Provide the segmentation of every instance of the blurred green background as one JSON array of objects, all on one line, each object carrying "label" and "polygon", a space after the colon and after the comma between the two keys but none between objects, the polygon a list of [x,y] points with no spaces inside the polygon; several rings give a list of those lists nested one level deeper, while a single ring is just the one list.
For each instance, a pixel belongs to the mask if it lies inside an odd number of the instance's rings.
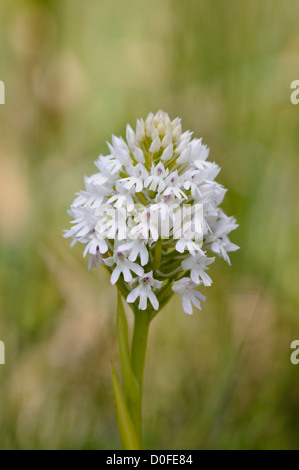
[{"label": "blurred green background", "polygon": [[70,225],[66,211],[76,193],[83,185],[83,175],[95,172],[93,162],[100,153],[107,153],[106,142],[113,134],[124,136],[127,121],[134,127],[136,119],[162,108],[173,118],[182,117],[184,130],[191,129],[211,148],[210,158],[222,166],[218,180],[228,188],[223,210],[236,217],[241,227],[230,238],[242,248],[232,256],[232,268],[219,259],[210,270],[215,284],[204,292],[208,297],[202,311],[187,317],[175,297],[152,324],[145,379],[145,445],[153,449],[299,449],[299,367],[290,363],[290,342],[299,338],[299,203],[299,107],[290,104],[290,82],[299,78],[299,1],[255,0],[244,2],[237,0],[163,0],[15,1],[0,0],[0,78],[6,84],[6,104],[0,107],[0,338],[6,344],[6,365],[0,366],[0,449],[120,449],[113,404],[110,375],[110,360],[119,367],[115,325],[116,295],[103,268],[89,272],[79,245],[70,251],[68,242],[62,238],[62,230]]}]

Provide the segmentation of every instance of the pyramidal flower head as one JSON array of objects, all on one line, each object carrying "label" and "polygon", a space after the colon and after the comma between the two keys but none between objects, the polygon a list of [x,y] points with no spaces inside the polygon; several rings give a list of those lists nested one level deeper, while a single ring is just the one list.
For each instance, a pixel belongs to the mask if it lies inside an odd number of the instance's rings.
[{"label": "pyramidal flower head", "polygon": [[69,213],[73,220],[71,228],[63,236],[72,238],[72,245],[79,241],[84,247],[84,256],[90,254],[89,267],[103,265],[110,272],[112,284],[116,284],[134,310],[159,310],[174,293],[181,296],[184,312],[192,313],[192,304],[199,308],[204,297],[198,289],[201,285],[209,286],[213,283],[207,272],[216,255],[230,263],[229,253],[239,248],[229,240],[228,234],[237,227],[235,219],[224,214],[220,205],[227,191],[215,180],[221,168],[214,162],[208,161],[209,149],[189,131],[183,132],[180,118],[171,120],[167,113],[160,110],[156,114],[150,113],[145,121],[138,118],[135,131],[127,124],[125,139],[113,135],[108,155],[100,155],[95,164],[97,171],[94,175],[85,178],[85,189],[80,191],[71,206]]}]

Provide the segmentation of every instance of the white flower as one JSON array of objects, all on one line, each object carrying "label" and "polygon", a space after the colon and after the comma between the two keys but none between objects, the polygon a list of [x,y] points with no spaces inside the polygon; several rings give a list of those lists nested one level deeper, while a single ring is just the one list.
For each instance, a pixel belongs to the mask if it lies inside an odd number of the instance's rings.
[{"label": "white flower", "polygon": [[161,162],[156,166],[152,163],[151,174],[146,178],[145,183],[145,187],[149,187],[150,190],[155,191],[157,190],[159,194],[163,191],[166,186],[165,178],[166,178],[169,172],[169,170],[164,168],[164,166],[162,162]]},{"label": "white flower", "polygon": [[181,295],[182,299],[183,310],[188,314],[193,314],[192,303],[198,308],[201,309],[201,305],[199,299],[205,301],[207,298],[198,291],[193,288],[198,286],[190,278],[184,277],[178,281],[174,282],[172,288],[175,293]]},{"label": "white flower", "polygon": [[136,136],[133,130],[129,124],[128,123],[126,130],[126,138],[129,148],[130,146],[131,151],[135,151],[134,150],[136,147]]},{"label": "white flower", "polygon": [[146,207],[142,210],[136,214],[135,221],[136,225],[129,231],[133,236],[138,235],[145,240],[149,241],[151,239],[158,240],[159,236],[159,221],[154,212],[153,208],[148,208]]},{"label": "white flower", "polygon": [[[173,155],[173,145],[171,144],[166,147],[161,156],[161,159],[162,161],[166,161],[170,160]],[[163,143],[162,144],[163,146]]]},{"label": "white flower", "polygon": [[[126,239],[126,223],[125,221],[127,213],[126,208],[121,206],[116,213],[110,210],[110,206],[108,205],[97,209],[96,214],[98,217],[98,221],[94,231],[98,239],[102,239],[107,246],[105,239],[115,239],[116,237],[120,240]],[[107,212],[104,212],[106,208]],[[105,251],[100,251],[103,253]],[[108,250],[108,246],[106,250]]]},{"label": "white flower", "polygon": [[135,192],[135,187],[133,186],[129,189],[126,188],[126,182],[122,180],[118,181],[117,180],[116,186],[117,194],[115,194],[108,199],[107,204],[111,204],[113,203],[114,207],[118,209],[118,210],[124,206],[128,208],[127,209],[130,213],[134,208],[134,202],[133,195],[136,191]]},{"label": "white flower", "polygon": [[186,195],[181,188],[182,184],[181,178],[179,176],[177,170],[173,172],[167,177],[165,182],[167,187],[166,188],[163,193],[164,196],[174,195],[176,198],[181,199],[187,199]]},{"label": "white flower", "polygon": [[65,237],[71,237],[75,238],[79,240],[80,238],[85,236],[93,231],[97,223],[97,219],[95,215],[95,210],[88,206],[84,207],[72,207],[69,213],[74,219],[72,222],[73,226],[70,230],[65,232]]},{"label": "white flower", "polygon": [[90,270],[92,266],[93,266],[97,268],[98,267],[102,264],[103,260],[103,258],[99,251],[97,251],[96,254],[91,255],[90,259],[89,260],[88,266],[88,270]]},{"label": "white flower", "polygon": [[190,157],[195,166],[200,169],[203,168],[203,162],[208,158],[209,154],[209,148],[205,145],[202,144],[202,139],[194,139],[191,143],[190,141],[191,152]]},{"label": "white flower", "polygon": [[84,205],[85,206],[99,207],[102,203],[106,195],[108,195],[111,190],[110,185],[107,186],[108,178],[100,174],[96,174],[91,177],[86,177],[84,178],[86,190],[78,192],[78,197],[74,201],[73,206],[76,207]]},{"label": "white flower", "polygon": [[232,217],[228,217],[220,210],[219,217],[214,223],[214,230],[206,237],[206,242],[212,252],[217,254],[224,258],[224,259],[230,266],[231,262],[227,253],[230,252],[236,251],[240,248],[231,242],[228,237],[227,234],[233,230],[238,227],[234,218]]},{"label": "white flower", "polygon": [[229,238],[226,236],[222,237],[220,237],[215,241],[211,244],[211,250],[216,254],[218,254],[223,257],[226,262],[231,266],[231,262],[229,257],[227,253],[230,252],[236,251],[240,248],[238,246],[230,242]]},{"label": "white flower", "polygon": [[132,167],[131,172],[132,176],[125,178],[121,179],[119,183],[123,183],[123,187],[129,191],[133,188],[136,193],[143,191],[144,181],[148,176],[148,172],[147,171],[141,163],[139,163],[134,167]]},{"label": "white flower", "polygon": [[182,239],[178,240],[175,246],[177,252],[182,253],[186,250],[192,255],[195,256],[196,251],[201,251],[201,244],[198,244],[192,240],[181,238]]},{"label": "white flower", "polygon": [[[159,299],[163,299],[163,306],[174,292],[182,296],[184,311],[192,313],[192,303],[200,308],[200,301],[205,298],[194,288],[200,285],[211,286],[212,280],[207,273],[208,267],[215,259],[208,256],[213,253],[221,257],[230,264],[228,253],[239,249],[227,236],[237,227],[235,219],[224,214],[220,207],[227,190],[215,180],[221,168],[215,163],[208,160],[209,150],[201,139],[193,138],[192,132],[182,130],[181,118],[171,120],[167,113],[160,110],[156,114],[150,113],[145,120],[138,118],[135,130],[128,124],[126,128],[126,139],[112,135],[112,144],[108,143],[109,153],[98,157],[95,163],[97,169],[94,175],[84,178],[85,188],[77,193],[69,212],[72,219],[72,227],[63,235],[72,239],[72,247],[77,241],[84,246],[84,256],[90,254],[89,267],[103,265],[110,271],[112,284],[117,284],[134,309],[159,308]],[[138,286],[132,290],[131,284],[133,273],[140,277]],[[198,213],[201,217],[200,224],[195,217]],[[189,208],[185,211],[185,203]]]},{"label": "white flower", "polygon": [[145,245],[145,241],[139,238],[135,240],[131,240],[120,245],[119,248],[120,251],[130,251],[130,253],[128,257],[129,261],[133,261],[132,262],[136,261],[137,257],[140,256],[141,265],[143,266],[147,264],[149,259],[149,254],[148,250]]},{"label": "white flower", "polygon": [[98,252],[102,254],[106,253],[108,251],[108,247],[107,242],[103,239],[97,238],[97,237],[93,235],[89,237],[89,240],[86,244],[85,249],[83,255],[85,257],[87,253],[91,254],[92,256],[97,254],[97,252]]},{"label": "white flower", "polygon": [[113,286],[118,280],[121,273],[123,273],[124,281],[130,283],[133,278],[131,272],[132,270],[136,274],[140,276],[142,275],[144,271],[142,267],[137,264],[130,261],[125,256],[122,252],[117,250],[113,257],[110,257],[104,260],[105,264],[108,266],[113,266],[116,262],[116,266],[113,271],[111,275],[110,281]]},{"label": "white flower", "polygon": [[209,286],[212,284],[212,280],[209,275],[205,272],[208,268],[208,265],[214,262],[215,258],[208,258],[203,252],[199,252],[194,255],[189,257],[182,261],[182,266],[183,270],[190,270],[190,275],[191,279],[195,284],[199,284],[202,282],[205,286]]},{"label": "white flower", "polygon": [[141,310],[145,310],[147,307],[147,300],[151,301],[152,307],[156,310],[158,310],[159,306],[158,300],[156,296],[152,291],[152,288],[160,289],[162,282],[158,281],[153,278],[153,272],[151,271],[145,274],[139,278],[139,285],[131,291],[127,297],[127,302],[131,303],[135,302],[138,297],[140,299],[138,307]]}]

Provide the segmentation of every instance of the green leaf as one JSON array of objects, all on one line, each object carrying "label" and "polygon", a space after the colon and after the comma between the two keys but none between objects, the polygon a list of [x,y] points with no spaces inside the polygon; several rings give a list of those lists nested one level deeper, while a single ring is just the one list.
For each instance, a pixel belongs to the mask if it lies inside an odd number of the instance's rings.
[{"label": "green leaf", "polygon": [[113,364],[111,364],[112,370],[112,379],[114,395],[118,426],[120,436],[124,450],[140,450],[141,448],[140,443],[138,438],[129,412],[126,403],[122,390],[120,386],[116,372]]},{"label": "green leaf", "polygon": [[139,421],[139,412],[137,411],[141,405],[140,402],[141,397],[140,396],[141,392],[139,384],[134,374],[132,367],[131,358],[128,335],[128,329],[127,320],[120,293],[118,293],[117,323],[117,329],[121,366],[123,378],[124,391],[128,407],[130,411],[135,426],[139,433],[140,424]]}]

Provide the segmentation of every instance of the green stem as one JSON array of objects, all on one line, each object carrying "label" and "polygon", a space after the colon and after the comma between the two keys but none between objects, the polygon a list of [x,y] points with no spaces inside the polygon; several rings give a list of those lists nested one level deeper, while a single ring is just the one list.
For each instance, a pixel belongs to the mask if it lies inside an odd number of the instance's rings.
[{"label": "green stem", "polygon": [[159,238],[156,243],[154,253],[154,260],[153,269],[155,270],[159,269],[159,268],[161,264],[162,246],[162,240],[163,239]]},{"label": "green stem", "polygon": [[151,317],[151,312],[147,311],[135,311],[135,318],[132,345],[131,361],[134,374],[139,384],[140,390],[139,399],[135,406],[134,413],[136,430],[141,442],[142,436],[142,391],[143,375],[145,362],[147,343],[148,334]]}]

